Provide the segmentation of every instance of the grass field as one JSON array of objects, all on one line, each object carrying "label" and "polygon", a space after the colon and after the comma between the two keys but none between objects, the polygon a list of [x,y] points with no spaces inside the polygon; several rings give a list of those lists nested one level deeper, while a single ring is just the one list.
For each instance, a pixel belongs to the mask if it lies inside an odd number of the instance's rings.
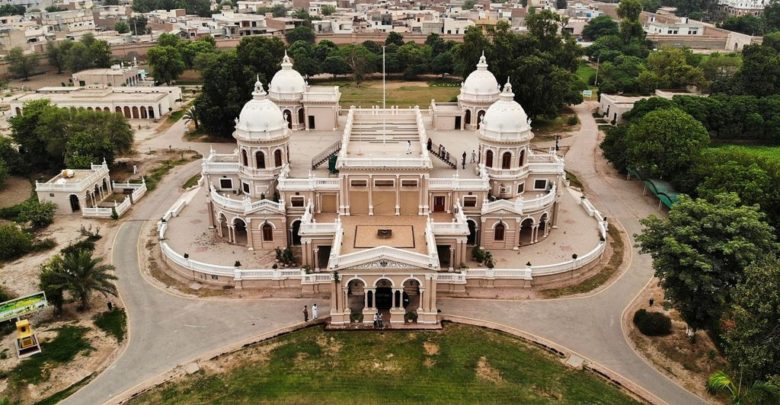
[{"label": "grass field", "polygon": [[[426,109],[433,98],[438,102],[448,102],[459,94],[460,88],[448,86],[431,86],[426,82],[409,82],[387,81],[386,106],[412,107],[416,105]],[[341,93],[340,105],[344,108],[348,108],[353,105],[359,107],[382,106],[382,82],[378,80],[362,82],[359,87],[350,81],[336,81],[318,82],[317,85],[338,85]]]},{"label": "grass field", "polygon": [[447,325],[442,332],[383,332],[361,331],[325,332],[318,326],[289,334],[217,360],[218,364],[205,365],[203,371],[160,386],[130,401],[135,404],[243,403],[316,403],[320,404],[351,403],[506,403],[627,404],[635,402],[605,382],[586,372],[568,369],[556,357],[507,335],[475,327],[462,325]]},{"label": "grass field", "polygon": [[728,149],[746,152],[756,156],[769,159],[775,161],[780,162],[780,146],[762,146],[722,145],[717,146],[713,146],[722,149]]}]

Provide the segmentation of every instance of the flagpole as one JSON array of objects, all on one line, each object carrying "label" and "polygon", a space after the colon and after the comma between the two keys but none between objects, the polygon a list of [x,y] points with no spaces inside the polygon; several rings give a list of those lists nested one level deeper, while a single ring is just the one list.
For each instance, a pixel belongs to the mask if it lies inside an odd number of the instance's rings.
[{"label": "flagpole", "polygon": [[386,116],[385,118],[386,110],[385,112],[386,106],[386,72],[385,46],[382,47],[382,53],[383,83],[383,109],[382,113],[383,119],[383,144],[387,143],[386,142]]}]

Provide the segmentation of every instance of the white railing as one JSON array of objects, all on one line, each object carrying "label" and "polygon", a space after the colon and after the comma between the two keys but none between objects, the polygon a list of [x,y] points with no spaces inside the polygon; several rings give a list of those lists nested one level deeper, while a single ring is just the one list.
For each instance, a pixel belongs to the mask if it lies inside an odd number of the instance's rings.
[{"label": "white railing", "polygon": [[508,169],[502,169],[498,168],[486,167],[485,170],[490,176],[497,178],[516,178],[526,176],[530,171],[529,166],[523,166],[523,167]]},{"label": "white railing", "polygon": [[435,269],[440,269],[440,259],[439,259],[437,247],[431,221],[427,221],[424,233],[425,238],[428,252],[428,266]]},{"label": "white railing", "polygon": [[328,266],[328,269],[338,268],[339,262],[340,252],[342,245],[343,241],[343,237],[344,231],[341,222],[337,222],[337,227],[331,249],[327,266]]},{"label": "white railing", "polygon": [[202,164],[202,169],[203,173],[210,174],[237,173],[240,169],[240,164],[237,162],[220,162],[204,161]]},{"label": "white railing", "polygon": [[330,273],[313,273],[309,274],[302,274],[301,284],[320,284],[329,283],[334,281],[333,275]]},{"label": "white railing", "polygon": [[369,167],[411,167],[430,168],[431,164],[430,160],[423,157],[407,158],[385,158],[367,157],[363,158],[347,157],[340,157],[338,161],[340,165],[346,166]]},{"label": "white railing", "polygon": [[313,203],[309,201],[302,216],[299,230],[299,234],[303,236],[311,234],[334,234],[338,231],[340,219],[337,217],[335,222],[331,222],[317,223],[313,216]]},{"label": "white railing", "polygon": [[585,198],[581,198],[580,201],[581,205],[587,214],[592,217],[598,222],[599,232],[602,238],[606,239],[607,235],[608,223],[599,211],[594,207],[590,201]]},{"label": "white railing", "polygon": [[318,178],[312,177],[301,179],[292,179],[287,177],[289,174],[289,167],[285,166],[280,174],[278,178],[278,190],[283,191],[338,191],[340,186],[340,182],[338,178]]},{"label": "white railing", "polygon": [[127,197],[126,196],[122,203],[118,204],[117,205],[115,201],[115,206],[114,208],[117,213],[118,216],[120,217],[131,208],[131,198]]},{"label": "white railing", "polygon": [[112,208],[94,207],[88,207],[86,208],[82,208],[82,216],[90,218],[110,218],[112,213]]},{"label": "white railing", "polygon": [[141,187],[136,188],[131,194],[133,203],[135,203],[141,199],[146,193],[147,191],[147,187],[144,181]]},{"label": "white railing", "polygon": [[482,214],[486,214],[501,209],[509,210],[516,213],[521,214],[525,213],[526,211],[540,209],[551,205],[555,202],[557,189],[557,186],[554,185],[552,189],[548,191],[545,195],[536,198],[524,200],[525,199],[503,200],[490,201],[484,200],[482,208]]},{"label": "white railing", "polygon": [[560,174],[564,173],[564,167],[565,167],[563,162],[556,162],[552,163],[529,163],[528,167],[530,172],[534,174]]},{"label": "white railing", "polygon": [[469,230],[466,217],[461,207],[459,202],[456,202],[453,207],[453,218],[452,222],[433,222],[431,218],[428,218],[428,222],[431,226],[432,234],[443,236],[447,235],[449,236],[456,235],[465,236],[469,234]]},{"label": "white railing", "polygon": [[261,209],[265,209],[280,213],[284,213],[284,205],[283,201],[276,202],[266,199],[252,202],[248,197],[240,200],[234,199],[221,195],[212,187],[210,197],[214,203],[222,207],[236,211],[240,211],[247,214],[257,211]]},{"label": "white railing", "polygon": [[91,165],[91,173],[83,179],[76,182],[70,182],[56,183],[57,180],[61,179],[65,170],[59,175],[45,183],[41,183],[36,180],[35,186],[36,186],[35,190],[43,192],[60,191],[66,191],[81,192],[102,177],[108,176],[109,170],[105,161],[100,165]]}]

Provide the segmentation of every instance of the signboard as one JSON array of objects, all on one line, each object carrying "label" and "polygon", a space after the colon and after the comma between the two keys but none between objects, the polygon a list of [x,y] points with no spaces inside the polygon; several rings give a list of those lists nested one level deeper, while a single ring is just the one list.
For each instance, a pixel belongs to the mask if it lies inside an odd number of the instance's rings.
[{"label": "signboard", "polygon": [[44,308],[48,305],[45,294],[44,292],[39,292],[27,296],[18,298],[1,303],[0,304],[0,322],[21,317],[22,316],[35,312]]},{"label": "signboard", "polygon": [[592,96],[592,90],[588,89],[590,90],[583,90],[582,93],[583,97],[591,98]]}]

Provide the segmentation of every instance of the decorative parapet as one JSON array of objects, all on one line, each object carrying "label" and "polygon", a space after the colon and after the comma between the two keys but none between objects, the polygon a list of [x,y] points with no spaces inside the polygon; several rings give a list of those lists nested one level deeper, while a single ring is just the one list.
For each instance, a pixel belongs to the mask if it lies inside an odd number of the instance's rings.
[{"label": "decorative parapet", "polygon": [[277,190],[286,192],[319,191],[339,191],[340,182],[338,178],[320,178],[309,176],[308,178],[298,179],[289,178],[289,165],[285,164],[282,168],[278,178]]},{"label": "decorative parapet", "polygon": [[302,216],[299,231],[299,235],[303,236],[324,235],[335,235],[338,231],[340,227],[340,220],[338,216],[334,222],[317,223],[313,216],[313,203],[309,201]]},{"label": "decorative parapet", "polygon": [[526,200],[519,198],[512,200],[501,200],[491,201],[485,200],[482,207],[482,215],[501,210],[507,210],[517,214],[521,215],[529,211],[538,210],[552,205],[556,200],[557,186],[555,184],[544,196]]},{"label": "decorative parapet", "polygon": [[210,196],[211,200],[218,206],[232,210],[248,214],[261,210],[266,210],[281,214],[285,213],[284,201],[275,202],[265,199],[257,201],[253,201],[248,197],[241,199],[233,199],[219,194],[212,185]]},{"label": "decorative parapet", "polygon": [[237,174],[240,170],[239,156],[237,151],[231,154],[216,154],[213,148],[210,151],[209,155],[203,158],[202,169],[202,173],[207,174]]},{"label": "decorative parapet", "polygon": [[109,170],[105,159],[102,164],[96,165],[92,164],[90,169],[92,173],[77,182],[67,182],[69,181],[58,182],[67,171],[68,170],[63,170],[61,174],[46,182],[35,182],[35,190],[38,192],[80,192],[84,190],[92,184],[101,178],[109,175]]}]

